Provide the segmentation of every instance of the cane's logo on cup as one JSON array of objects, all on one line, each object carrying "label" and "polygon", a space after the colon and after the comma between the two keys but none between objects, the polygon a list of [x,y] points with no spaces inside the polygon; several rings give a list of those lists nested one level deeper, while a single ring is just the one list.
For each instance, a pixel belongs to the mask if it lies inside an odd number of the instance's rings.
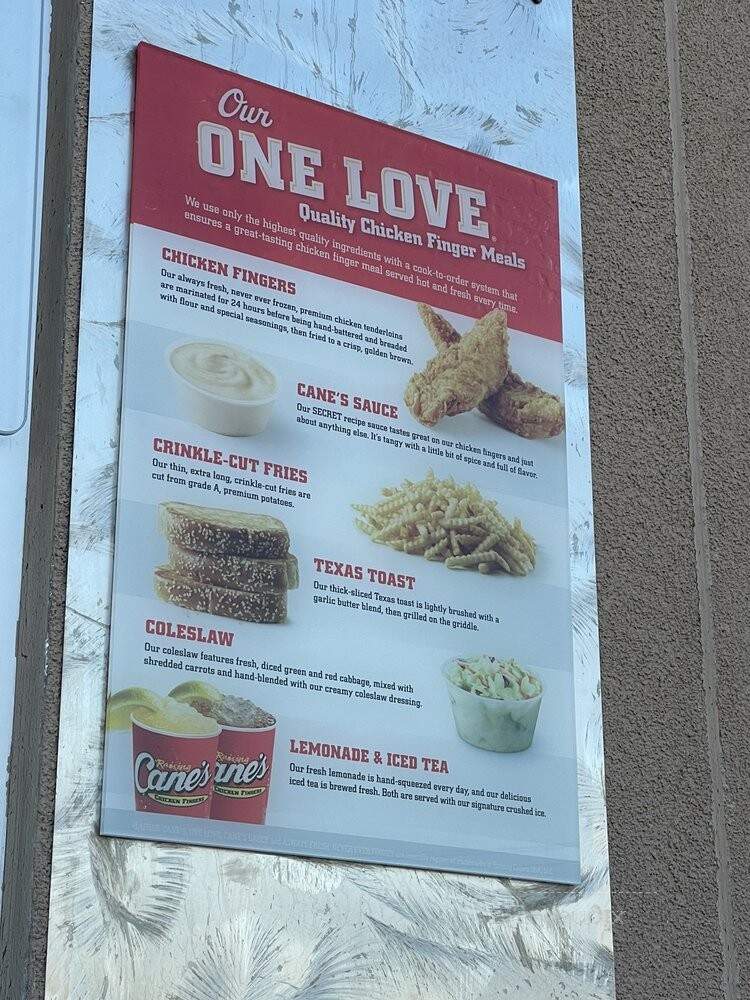
[{"label": "cane's logo on cup", "polygon": [[134,780],[136,792],[149,797],[161,804],[181,809],[193,807],[208,802],[211,779],[211,767],[208,760],[202,760],[198,765],[193,767],[182,761],[166,761],[161,758],[155,758],[149,751],[141,751],[134,759]]},{"label": "cane's logo on cup", "polygon": [[221,729],[217,753],[217,766],[215,774],[215,792],[211,806],[211,818],[225,821],[261,824],[265,822],[269,794],[276,729],[275,719],[254,706],[256,713],[260,712],[270,722],[265,725],[260,724],[263,720],[255,718],[256,725],[239,726],[226,724],[220,720]]},{"label": "cane's logo on cup", "polygon": [[162,697],[136,689],[131,689],[111,699],[108,716],[108,725],[122,724],[121,717],[129,707],[133,754],[133,778],[136,810],[140,811],[179,814],[209,819],[220,728],[215,721],[200,714],[190,706],[168,696]]},{"label": "cane's logo on cup", "polygon": [[259,784],[268,774],[270,769],[267,757],[264,753],[260,753],[256,759],[226,755],[220,749],[217,753],[217,762],[215,774],[214,794],[236,799],[253,798],[265,793],[268,786]]},{"label": "cane's logo on cup", "polygon": [[264,824],[269,795],[276,730],[276,718],[247,699],[223,694],[213,686],[203,682],[194,681],[181,684],[164,697],[141,687],[128,688],[110,696],[107,707],[107,730],[131,730],[133,755],[132,772],[136,810],[258,824]]},{"label": "cane's logo on cup", "polygon": [[193,681],[181,685],[171,691],[169,696],[188,704],[199,713],[215,721],[220,727],[214,781],[214,791],[210,812],[211,818],[223,821],[264,824],[270,788],[276,728],[276,720],[273,715],[246,698],[223,694],[211,685],[204,682]]}]

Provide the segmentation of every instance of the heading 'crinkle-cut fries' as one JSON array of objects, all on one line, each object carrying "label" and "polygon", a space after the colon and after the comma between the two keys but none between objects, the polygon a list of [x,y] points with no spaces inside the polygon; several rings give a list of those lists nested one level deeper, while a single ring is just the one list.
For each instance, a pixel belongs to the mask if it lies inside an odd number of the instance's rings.
[{"label": "heading 'crinkle-cut fries'", "polygon": [[442,561],[449,569],[471,569],[487,575],[502,571],[514,575],[526,575],[534,568],[536,554],[535,543],[517,518],[512,524],[499,512],[496,502],[485,499],[474,485],[457,483],[451,478],[439,480],[431,470],[421,482],[406,480],[398,487],[382,489],[383,499],[374,505],[353,505],[357,514],[356,525],[374,541],[407,553],[422,555],[429,560]]}]

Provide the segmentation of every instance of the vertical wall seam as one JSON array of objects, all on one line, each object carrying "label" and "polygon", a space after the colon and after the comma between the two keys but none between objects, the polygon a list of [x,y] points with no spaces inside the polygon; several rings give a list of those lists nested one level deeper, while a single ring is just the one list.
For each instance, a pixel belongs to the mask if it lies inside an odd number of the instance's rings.
[{"label": "vertical wall seam", "polygon": [[82,232],[82,210],[76,201],[72,177],[81,140],[72,112],[81,95],[81,75],[85,68],[79,48],[81,0],[53,0],[49,38],[48,106],[36,329],[21,592],[16,640],[16,689],[8,793],[8,816],[5,871],[8,875],[0,909],[0,997],[4,1000],[30,1000],[42,997],[49,887],[49,869],[55,785],[60,659],[67,555],[68,507],[65,498],[69,481],[72,444],[65,431],[65,420],[72,421],[75,389],[75,358],[69,346],[71,323],[78,324],[77,288],[80,275],[75,249]]},{"label": "vertical wall seam", "polygon": [[694,540],[701,641],[705,715],[711,783],[711,803],[715,853],[717,862],[717,904],[723,963],[723,990],[726,1000],[739,1000],[739,971],[733,914],[726,815],[726,800],[718,702],[718,673],[711,585],[710,544],[706,503],[698,380],[697,342],[692,283],[692,250],[680,65],[678,0],[664,0],[672,154],[674,210],[676,235],[681,336],[683,352],[691,482],[694,517]]}]

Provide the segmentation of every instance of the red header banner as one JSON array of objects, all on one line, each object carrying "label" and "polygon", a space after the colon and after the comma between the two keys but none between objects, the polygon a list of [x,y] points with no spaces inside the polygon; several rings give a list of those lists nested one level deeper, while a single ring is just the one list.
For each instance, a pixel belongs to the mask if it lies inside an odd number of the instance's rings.
[{"label": "red header banner", "polygon": [[560,261],[557,185],[554,180],[517,169],[143,43],[138,48],[131,222],[140,224],[453,311],[477,318],[498,304],[506,310],[511,327],[555,341],[562,341]]}]

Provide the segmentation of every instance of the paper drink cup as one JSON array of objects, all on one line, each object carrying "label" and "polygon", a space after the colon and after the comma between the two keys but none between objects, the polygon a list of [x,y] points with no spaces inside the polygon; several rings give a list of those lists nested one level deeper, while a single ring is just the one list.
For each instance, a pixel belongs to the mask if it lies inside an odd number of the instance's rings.
[{"label": "paper drink cup", "polygon": [[137,811],[206,818],[210,816],[220,728],[217,723],[212,734],[210,725],[206,727],[208,731],[198,735],[171,732],[149,726],[132,718],[133,768],[135,803]]},{"label": "paper drink cup", "polygon": [[276,727],[275,723],[266,727],[254,728],[241,728],[222,725],[219,736],[213,798],[210,811],[211,818],[228,821],[261,824],[265,822],[269,793]]}]

